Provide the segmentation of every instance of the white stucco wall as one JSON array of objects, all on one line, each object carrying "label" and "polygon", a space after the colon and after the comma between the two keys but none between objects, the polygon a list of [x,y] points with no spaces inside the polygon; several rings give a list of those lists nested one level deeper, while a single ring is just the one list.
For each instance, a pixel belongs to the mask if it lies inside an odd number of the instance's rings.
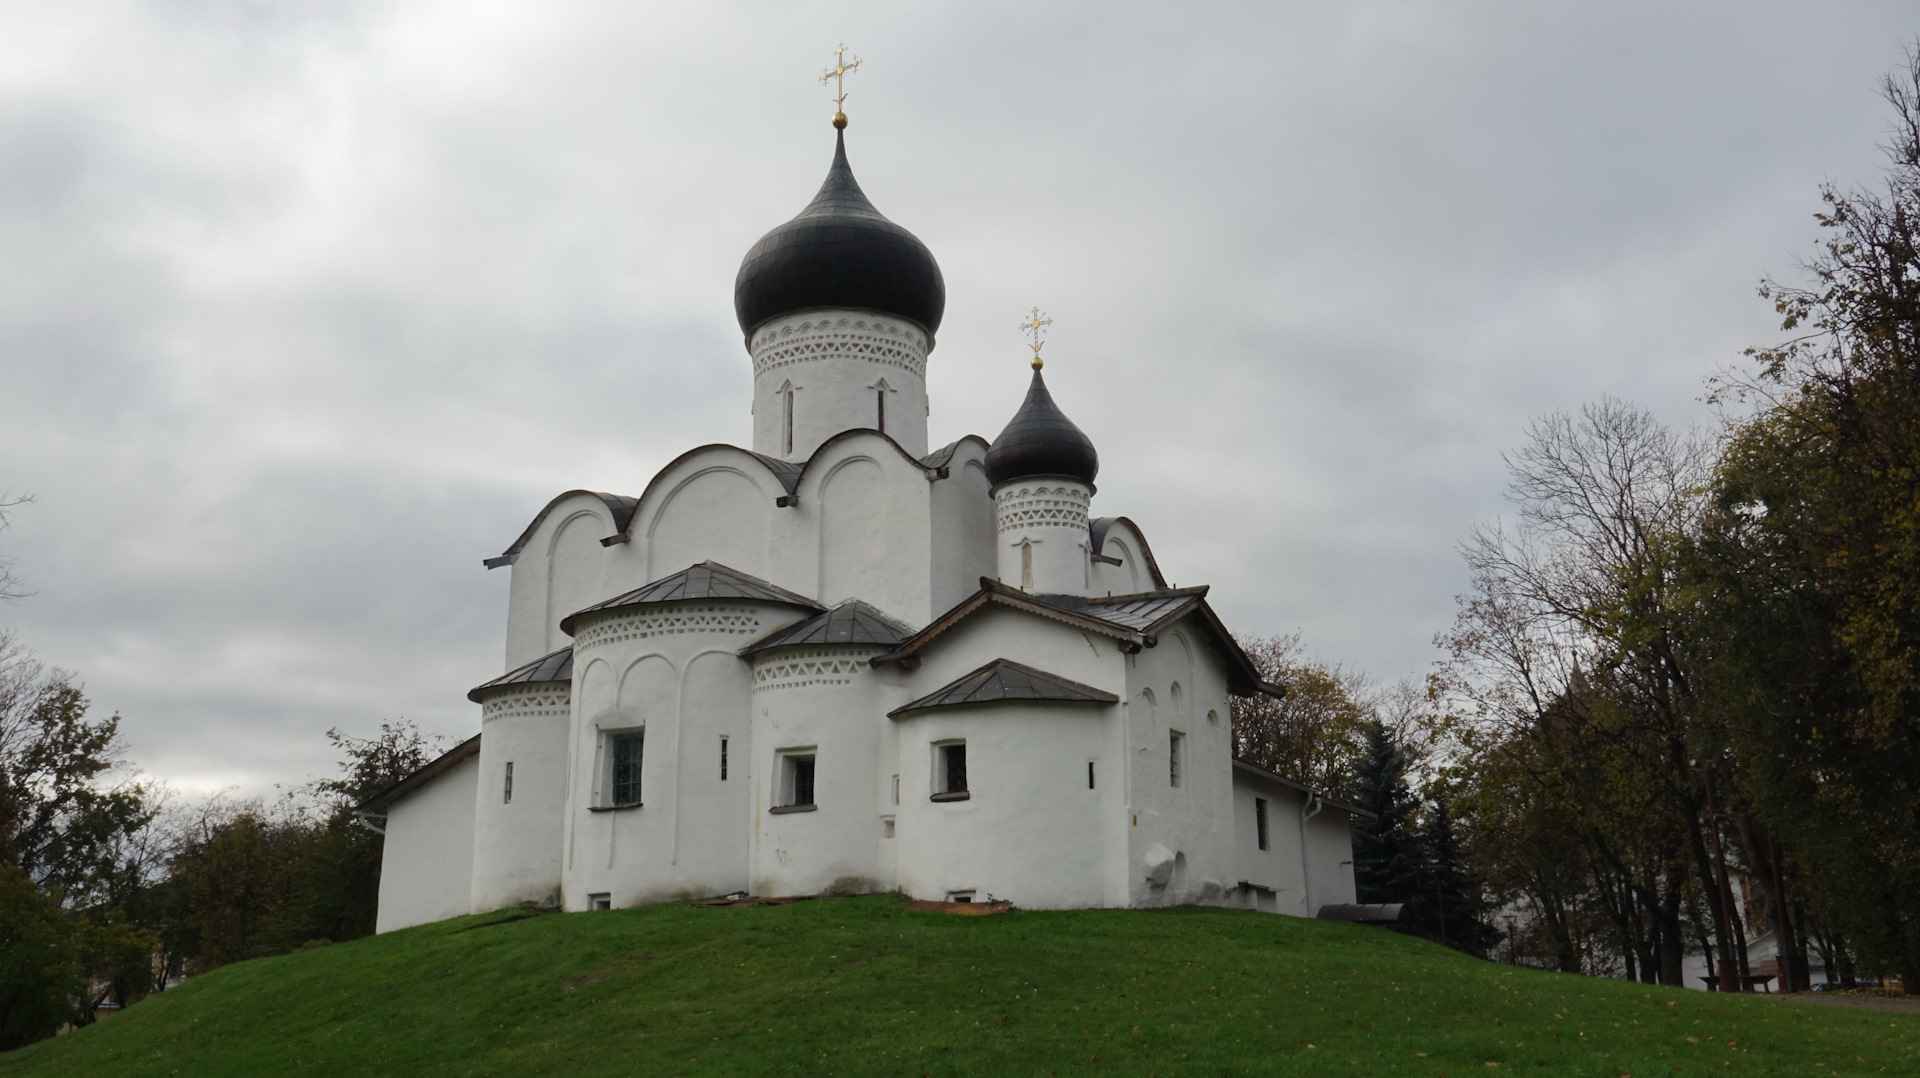
[{"label": "white stucco wall", "polygon": [[[845,430],[882,427],[878,397],[884,384],[887,401],[883,430],[915,457],[926,455],[929,405],[924,383],[929,341],[922,329],[903,319],[870,311],[834,309],[802,311],[783,316],[756,329],[749,347],[754,366],[754,451],[794,461],[807,460],[825,440]],[[784,388],[793,390],[792,445],[787,446]]]},{"label": "white stucco wall", "polygon": [[[879,848],[889,810],[883,803],[882,781],[890,798],[890,772],[882,767],[882,748],[892,743],[882,704],[887,676],[873,670],[865,661],[878,650],[871,647],[829,646],[773,649],[755,656],[753,695],[752,871],[752,891],[770,895],[877,891],[893,885],[879,864]],[[781,756],[800,751],[815,758],[815,807],[812,811],[774,812],[781,803]]]},{"label": "white stucco wall", "polygon": [[1042,478],[1005,483],[992,491],[996,516],[997,579],[1006,584],[1038,594],[1092,595],[1089,553],[1088,509],[1092,492],[1090,485],[1064,479]]},{"label": "white stucco wall", "polygon": [[[1231,749],[1224,664],[1190,620],[1161,632],[1159,645],[1128,657],[1126,702],[1129,715],[1129,891],[1132,905],[1222,902],[1234,884]],[[1177,867],[1165,887],[1149,883],[1146,866],[1156,847],[1174,854]],[[1182,778],[1179,787],[1171,785],[1171,734],[1182,733]]]},{"label": "white stucco wall", "polygon": [[[1121,851],[1108,835],[1108,823],[1125,809],[1119,784],[1098,782],[1099,766],[1112,759],[1119,718],[1115,705],[1027,702],[965,706],[910,714],[895,720],[899,728],[897,763],[902,782],[897,820],[898,887],[912,897],[939,900],[954,892],[970,892],[976,900],[1008,899],[1025,908],[1078,908],[1119,904],[1106,885],[1111,862]],[[969,791],[966,801],[934,801],[938,745],[957,742],[966,746]],[[1088,788],[1087,763],[1096,764],[1095,788]]]},{"label": "white stucco wall", "polygon": [[932,483],[930,585],[930,612],[937,617],[977,591],[981,577],[997,577],[994,510],[984,466],[986,444],[975,437],[963,440],[948,463],[948,478]]},{"label": "white stucco wall", "polygon": [[[745,814],[751,791],[745,775],[718,778],[718,737],[729,736],[730,755],[752,767],[749,724],[750,668],[737,649],[802,617],[807,611],[776,604],[730,601],[690,600],[623,609],[585,618],[576,628],[569,780],[562,890],[565,909],[586,909],[589,894],[609,893],[615,906],[733,892],[747,887],[748,862]],[[641,807],[609,808],[607,738],[614,731],[645,731]]]},{"label": "white stucco wall", "polygon": [[476,753],[389,807],[385,824],[376,931],[383,932],[469,913],[471,896],[475,824],[474,808],[480,760]]},{"label": "white stucco wall", "polygon": [[[568,731],[571,713],[569,683],[536,683],[494,689],[482,705],[482,738],[476,784],[471,906],[474,913],[522,903],[551,904],[559,900],[562,827],[566,804]],[[513,764],[512,800],[504,796],[507,764]]]}]

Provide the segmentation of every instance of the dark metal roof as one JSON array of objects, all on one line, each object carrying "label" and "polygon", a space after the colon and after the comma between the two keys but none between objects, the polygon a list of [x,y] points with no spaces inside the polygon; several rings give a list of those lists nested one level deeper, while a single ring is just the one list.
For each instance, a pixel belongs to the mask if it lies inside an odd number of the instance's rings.
[{"label": "dark metal roof", "polygon": [[638,605],[685,600],[714,599],[752,600],[796,606],[815,611],[824,609],[815,601],[716,562],[705,561],[634,590],[574,612],[560,622],[561,630],[572,635],[574,623],[585,614]]},{"label": "dark metal roof", "polygon": [[769,232],[747,252],[735,281],[735,307],[741,330],[749,336],[764,323],[783,314],[814,308],[848,308],[872,310],[909,319],[925,329],[931,338],[938,330],[944,310],[945,292],[943,276],[930,251],[918,238],[880,213],[865,196],[847,163],[844,130],[837,135],[835,155],[827,177],[811,203],[794,218]]},{"label": "dark metal roof", "polygon": [[745,656],[776,647],[812,645],[871,645],[890,649],[914,634],[910,626],[859,600],[848,600],[825,612],[774,632],[742,649],[739,654]]},{"label": "dark metal roof", "polygon": [[1050,396],[1040,370],[1035,369],[1025,401],[1002,432],[991,444],[985,462],[987,476],[993,484],[1028,478],[1060,476],[1092,484],[1099,470],[1098,454],[1090,438],[1063,414]]},{"label": "dark metal roof", "polygon": [[623,532],[630,523],[639,500],[628,496],[582,490],[570,490],[552,499],[503,553],[496,557],[484,559],[483,564],[489,569],[512,564],[538,527],[561,501],[577,495],[586,495],[599,498],[610,512],[616,534]]},{"label": "dark metal roof", "polygon": [[1115,524],[1125,524],[1138,539],[1141,546],[1140,555],[1144,558],[1152,580],[1157,587],[1166,588],[1168,584],[1159,567],[1142,529],[1129,518],[1123,516],[1094,518],[1090,521],[1091,553],[1095,555],[1104,555],[1104,542]]},{"label": "dark metal roof", "polygon": [[1255,665],[1205,601],[1206,586],[1120,596],[1090,598],[1065,595],[1034,595],[982,576],[980,589],[892,650],[868,660],[875,666],[896,662],[917,663],[917,654],[955,625],[986,604],[1004,605],[1116,638],[1124,650],[1133,651],[1158,645],[1157,634],[1164,628],[1190,616],[1198,619],[1226,660],[1228,691],[1241,697],[1263,693],[1283,697],[1285,688],[1263,681]]},{"label": "dark metal roof", "polygon": [[922,457],[918,461],[923,467],[934,470],[943,470],[948,468],[961,445],[969,441],[975,442],[984,450],[990,448],[990,444],[981,436],[969,434]]},{"label": "dark metal roof", "polygon": [[482,735],[476,734],[394,784],[369,797],[356,806],[355,811],[371,815],[381,815],[394,803],[418,789],[480,751]]},{"label": "dark metal roof", "polygon": [[935,708],[1017,701],[1047,701],[1110,704],[1117,703],[1119,698],[1114,694],[1006,659],[994,660],[935,691],[889,712],[889,717]]},{"label": "dark metal roof", "polygon": [[570,646],[542,657],[474,688],[467,694],[468,699],[476,703],[481,702],[488,690],[514,685],[551,682],[571,682],[574,649]]}]

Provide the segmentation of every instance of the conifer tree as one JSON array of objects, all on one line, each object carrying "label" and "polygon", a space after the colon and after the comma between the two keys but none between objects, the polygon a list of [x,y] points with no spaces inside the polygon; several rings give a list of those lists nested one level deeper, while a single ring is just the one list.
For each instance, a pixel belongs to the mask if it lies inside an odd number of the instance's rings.
[{"label": "conifer tree", "polygon": [[1416,820],[1419,804],[1405,781],[1409,762],[1392,729],[1376,719],[1366,727],[1366,749],[1354,767],[1355,805],[1376,815],[1374,819],[1357,818],[1353,823],[1354,875],[1359,903],[1406,902],[1419,892],[1423,866]]}]

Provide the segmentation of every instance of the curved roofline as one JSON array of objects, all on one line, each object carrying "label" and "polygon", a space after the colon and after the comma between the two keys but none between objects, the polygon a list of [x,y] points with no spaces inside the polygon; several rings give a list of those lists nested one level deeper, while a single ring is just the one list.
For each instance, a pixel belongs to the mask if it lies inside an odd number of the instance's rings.
[{"label": "curved roofline", "polygon": [[555,497],[546,504],[523,531],[501,555],[483,560],[483,565],[489,569],[513,564],[524,547],[541,524],[558,504],[567,498],[583,495],[599,498],[612,514],[616,530],[627,528],[641,500],[626,496],[580,489],[567,491]]},{"label": "curved roofline", "polygon": [[515,668],[470,690],[466,698],[475,703],[482,703],[493,690],[504,690],[532,684],[570,684],[572,677],[535,679],[531,677],[522,678],[518,675],[536,673],[542,665],[566,655],[565,663],[555,663],[556,671],[561,664],[571,669],[572,643],[568,645]]},{"label": "curved roofline", "polygon": [[970,440],[979,444],[983,452],[991,448],[990,444],[984,437],[974,434],[967,434],[919,459],[919,463],[924,467],[939,469],[948,467],[962,444]]},{"label": "curved roofline", "polygon": [[1101,555],[1107,535],[1115,523],[1125,523],[1138,538],[1153,581],[1162,590],[1170,587],[1157,563],[1143,530],[1126,515],[1095,518],[1089,522],[1092,554]]},{"label": "curved roofline", "polygon": [[[640,495],[626,521],[614,535],[602,540],[602,544],[608,546],[631,541],[633,523],[639,518],[639,508],[645,505],[664,476],[682,463],[698,454],[713,450],[733,450],[758,460],[786,491],[785,499],[795,499],[800,485],[825,450],[839,442],[860,435],[869,435],[879,438],[895,449],[903,459],[925,473],[930,482],[945,477],[945,464],[933,465],[915,457],[889,435],[874,428],[848,428],[824,440],[805,461],[797,464],[726,443],[709,443],[682,453],[660,469]],[[783,506],[797,504],[796,500],[783,500],[778,503]],[[978,439],[977,435],[968,435],[959,440]]]}]

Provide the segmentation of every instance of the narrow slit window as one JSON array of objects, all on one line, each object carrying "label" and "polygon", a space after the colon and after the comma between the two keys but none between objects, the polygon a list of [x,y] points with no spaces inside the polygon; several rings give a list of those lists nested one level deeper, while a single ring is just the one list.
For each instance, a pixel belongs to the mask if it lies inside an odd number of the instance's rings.
[{"label": "narrow slit window", "polygon": [[1088,761],[1087,766],[1087,788],[1091,790],[1096,788],[1095,775],[1095,761]]},{"label": "narrow slit window", "polygon": [[1032,590],[1034,583],[1033,552],[1031,540],[1021,544],[1021,589],[1026,590]]},{"label": "narrow slit window", "polygon": [[1254,803],[1256,828],[1257,848],[1263,851],[1269,850],[1268,809],[1268,803],[1266,799],[1256,798]]},{"label": "narrow slit window", "polygon": [[611,805],[618,807],[641,804],[641,788],[644,736],[641,732],[615,734],[612,739],[610,787]]},{"label": "narrow slit window", "polygon": [[886,388],[881,388],[876,391],[877,399],[877,430],[884,434],[886,430]]},{"label": "narrow slit window", "polygon": [[719,781],[727,781],[729,769],[729,737],[722,735],[719,740]]},{"label": "narrow slit window", "polygon": [[891,803],[897,806],[900,802],[900,776],[897,774],[893,774],[891,784]]},{"label": "narrow slit window", "polygon": [[505,763],[503,786],[503,803],[511,804],[513,793],[514,763],[510,761]]},{"label": "narrow slit window", "polygon": [[1176,732],[1170,734],[1169,776],[1171,787],[1180,787],[1182,778],[1182,752],[1184,736],[1180,733]]},{"label": "narrow slit window", "polygon": [[782,393],[783,435],[784,453],[789,455],[793,452],[794,438],[794,392],[790,385],[783,387]]}]

